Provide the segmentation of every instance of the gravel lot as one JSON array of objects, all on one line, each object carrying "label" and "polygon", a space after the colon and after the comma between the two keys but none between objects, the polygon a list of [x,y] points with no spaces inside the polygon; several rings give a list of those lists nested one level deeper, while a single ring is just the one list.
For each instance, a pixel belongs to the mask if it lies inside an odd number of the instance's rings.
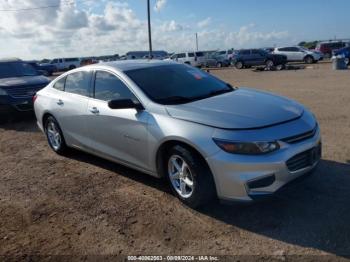
[{"label": "gravel lot", "polygon": [[214,74],[236,86],[247,86],[271,91],[295,99],[309,107],[316,114],[322,130],[324,149],[323,159],[315,174],[294,184],[270,200],[250,205],[227,205],[213,204],[199,211],[190,210],[172,196],[165,182],[110,162],[80,152],[74,151],[67,158],[56,155],[50,150],[43,134],[38,131],[33,116],[25,114],[13,123],[0,124],[0,256],[21,257],[28,255],[133,255],[138,254],[187,255],[277,255],[283,257],[287,255],[296,255],[300,258],[305,255],[330,255],[344,260],[350,253],[350,70],[333,72],[330,64],[320,64],[304,70],[272,72],[255,72],[248,70],[223,69],[210,71]]}]

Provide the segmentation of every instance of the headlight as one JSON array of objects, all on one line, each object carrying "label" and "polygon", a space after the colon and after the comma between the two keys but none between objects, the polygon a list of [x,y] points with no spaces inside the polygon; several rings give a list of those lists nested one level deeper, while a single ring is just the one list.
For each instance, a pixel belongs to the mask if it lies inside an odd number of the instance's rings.
[{"label": "headlight", "polygon": [[278,143],[276,141],[272,142],[248,142],[230,141],[218,139],[213,139],[216,144],[223,150],[229,153],[236,154],[256,155],[269,153],[279,149],[280,147]]},{"label": "headlight", "polygon": [[7,92],[4,90],[0,88],[0,95],[7,95]]}]

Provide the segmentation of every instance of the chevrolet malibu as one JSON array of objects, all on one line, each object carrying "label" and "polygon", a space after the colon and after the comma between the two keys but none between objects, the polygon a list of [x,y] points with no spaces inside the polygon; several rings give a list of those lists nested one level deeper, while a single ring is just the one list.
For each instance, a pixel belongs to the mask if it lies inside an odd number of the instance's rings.
[{"label": "chevrolet malibu", "polygon": [[310,111],[298,103],[283,97],[247,88],[236,88],[211,75],[190,66],[170,61],[144,61],[124,61],[93,65],[70,71],[57,78],[35,96],[34,106],[39,128],[46,134],[49,145],[57,154],[64,154],[68,148],[75,148],[138,170],[156,177],[165,177],[176,196],[187,205],[195,208],[217,197],[222,200],[233,201],[251,201],[271,195],[289,182],[312,171],[320,160],[321,154],[321,139],[320,132],[316,119]]}]

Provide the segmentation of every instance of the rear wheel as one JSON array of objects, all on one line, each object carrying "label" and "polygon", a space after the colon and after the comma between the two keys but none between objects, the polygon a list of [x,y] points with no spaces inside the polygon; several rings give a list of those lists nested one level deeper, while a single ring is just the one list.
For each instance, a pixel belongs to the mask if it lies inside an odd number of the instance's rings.
[{"label": "rear wheel", "polygon": [[70,65],[69,68],[69,70],[72,70],[76,68],[76,66],[72,65]]},{"label": "rear wheel", "polygon": [[45,124],[45,131],[47,138],[49,144],[53,151],[57,153],[58,154],[64,154],[67,150],[67,146],[64,139],[63,134],[59,125],[55,118],[51,116],[50,116],[46,119]]},{"label": "rear wheel", "polygon": [[276,70],[279,71],[284,69],[285,67],[285,65],[284,64],[280,64],[276,66]]},{"label": "rear wheel", "polygon": [[345,62],[348,67],[350,64],[350,58],[345,58]]},{"label": "rear wheel", "polygon": [[221,68],[223,66],[221,62],[217,62],[217,65],[215,65],[219,68]]},{"label": "rear wheel", "polygon": [[165,165],[166,177],[175,195],[184,203],[192,208],[196,208],[208,203],[215,198],[216,191],[215,190],[215,184],[211,173],[208,167],[204,161],[198,154],[182,146],[178,145],[171,148],[168,152]]},{"label": "rear wheel", "polygon": [[238,61],[235,63],[235,67],[238,69],[243,69],[244,65],[242,61]]}]

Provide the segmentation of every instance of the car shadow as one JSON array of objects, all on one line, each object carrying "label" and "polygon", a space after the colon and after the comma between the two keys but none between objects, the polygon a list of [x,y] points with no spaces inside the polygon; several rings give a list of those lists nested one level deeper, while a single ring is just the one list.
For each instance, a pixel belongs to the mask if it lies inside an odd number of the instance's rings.
[{"label": "car shadow", "polygon": [[[278,194],[268,200],[247,205],[248,204],[221,205],[215,202],[196,211],[230,225],[283,242],[307,248],[311,248],[341,256],[350,256],[350,165],[326,160],[322,160],[315,173],[286,187]],[[138,182],[170,194],[171,191],[164,179],[157,179],[129,168],[114,163],[88,154],[72,150],[68,157],[106,169]]]},{"label": "car shadow", "polygon": [[204,208],[201,212],[211,217],[236,227],[240,228],[274,239],[291,244],[320,250],[341,256],[350,256],[350,165],[326,160],[322,160],[314,174],[296,182],[286,187],[278,194],[269,200],[245,206],[237,205],[233,207],[227,206],[222,206],[219,208],[214,208],[210,206]]}]

